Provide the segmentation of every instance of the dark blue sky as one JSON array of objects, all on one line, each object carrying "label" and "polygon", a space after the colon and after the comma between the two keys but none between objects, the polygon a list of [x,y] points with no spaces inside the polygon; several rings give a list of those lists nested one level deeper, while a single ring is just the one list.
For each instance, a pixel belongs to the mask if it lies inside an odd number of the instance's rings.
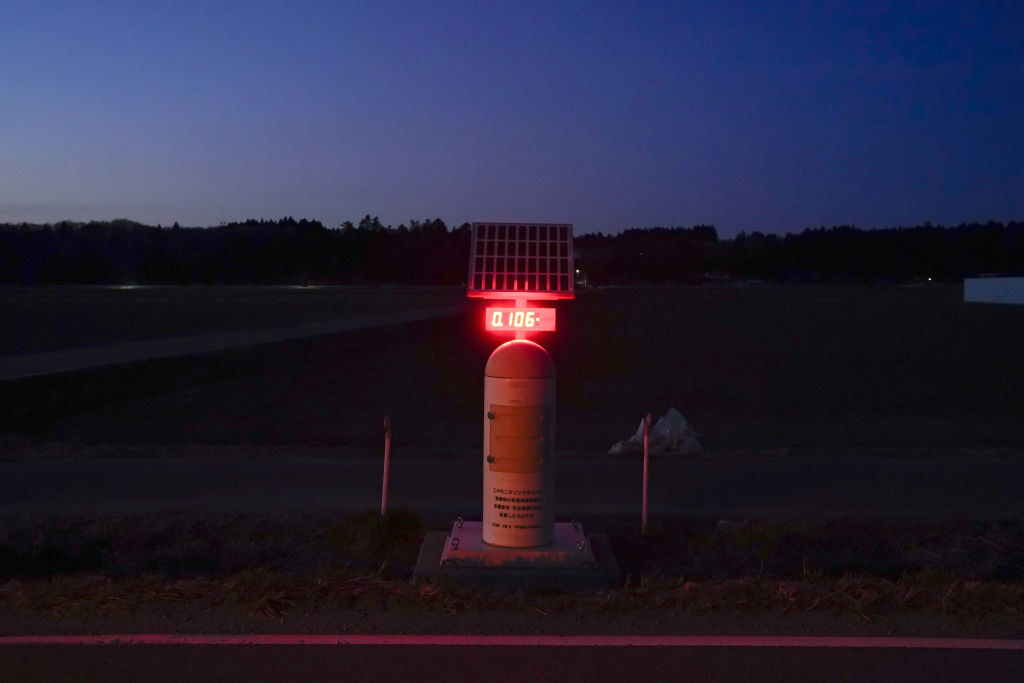
[{"label": "dark blue sky", "polygon": [[146,2],[0,3],[0,221],[130,218],[162,224],[209,225],[252,217],[309,216],[330,226],[371,213],[394,225],[412,219],[569,221],[581,232],[616,231],[629,226],[715,224],[724,237],[745,230],[781,232],[819,225],[854,224],[864,227],[1024,218],[1024,3],[759,3],[709,2],[511,3],[249,2],[232,3]]}]

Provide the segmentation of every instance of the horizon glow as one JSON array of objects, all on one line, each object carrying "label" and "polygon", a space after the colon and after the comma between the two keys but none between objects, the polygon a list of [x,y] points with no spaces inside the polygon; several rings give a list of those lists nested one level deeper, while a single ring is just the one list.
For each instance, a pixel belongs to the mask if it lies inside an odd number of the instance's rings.
[{"label": "horizon glow", "polygon": [[755,2],[729,2],[700,7],[672,3],[560,5],[445,3],[432,7],[390,3],[303,2],[286,5],[258,2],[216,4],[6,3],[0,12],[0,222],[131,219],[150,224],[212,225],[255,218],[306,217],[332,227],[369,213],[392,225],[439,216],[450,226],[482,219],[575,224],[577,234],[618,232],[629,227],[714,225],[725,239],[745,230],[779,233],[826,225],[869,227],[1024,219],[1024,48],[1015,33],[1024,22],[1024,6],[1014,3],[941,6],[870,4],[784,7]]}]

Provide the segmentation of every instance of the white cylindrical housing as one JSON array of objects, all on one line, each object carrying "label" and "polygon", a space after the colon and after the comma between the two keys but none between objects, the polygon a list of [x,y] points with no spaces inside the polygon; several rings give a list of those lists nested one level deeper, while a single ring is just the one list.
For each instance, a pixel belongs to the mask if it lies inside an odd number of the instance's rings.
[{"label": "white cylindrical housing", "polygon": [[483,542],[496,546],[529,548],[547,545],[554,541],[555,372],[553,362],[545,349],[530,340],[514,340],[502,344],[491,355],[486,366],[484,391]]}]

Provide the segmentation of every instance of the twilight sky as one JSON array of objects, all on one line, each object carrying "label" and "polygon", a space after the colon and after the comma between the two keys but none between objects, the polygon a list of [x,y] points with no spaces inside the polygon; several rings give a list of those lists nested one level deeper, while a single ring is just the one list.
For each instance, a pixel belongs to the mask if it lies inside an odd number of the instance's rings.
[{"label": "twilight sky", "polygon": [[130,218],[153,224],[210,225],[249,218],[308,217],[332,226],[371,213],[394,226],[409,219],[563,221],[575,223],[578,234],[633,226],[714,224],[726,238],[742,230],[782,232],[837,223],[864,227],[1024,218],[1024,6],[1022,2],[851,3],[817,2],[445,2],[11,2],[0,1],[0,222]]}]

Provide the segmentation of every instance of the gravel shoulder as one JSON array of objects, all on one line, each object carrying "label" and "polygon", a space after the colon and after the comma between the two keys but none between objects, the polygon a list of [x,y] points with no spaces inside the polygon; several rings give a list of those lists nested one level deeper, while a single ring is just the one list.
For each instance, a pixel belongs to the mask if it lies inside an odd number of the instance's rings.
[{"label": "gravel shoulder", "polygon": [[[649,495],[651,513],[672,516],[691,514],[736,518],[763,515],[868,515],[1021,517],[1024,513],[1018,482],[1024,480],[1024,459],[1013,457],[841,457],[729,456],[653,459]],[[308,457],[299,452],[255,457],[224,455],[185,457],[83,457],[23,458],[0,462],[0,512],[139,513],[166,510],[250,513],[272,510],[316,513],[363,510],[379,506],[383,457],[364,450],[334,456]],[[431,518],[477,517],[480,511],[482,466],[479,452],[468,450],[410,454],[396,447],[392,455],[389,501]],[[642,464],[639,459],[597,454],[556,459],[557,516],[569,519],[613,514],[639,516]]]}]

